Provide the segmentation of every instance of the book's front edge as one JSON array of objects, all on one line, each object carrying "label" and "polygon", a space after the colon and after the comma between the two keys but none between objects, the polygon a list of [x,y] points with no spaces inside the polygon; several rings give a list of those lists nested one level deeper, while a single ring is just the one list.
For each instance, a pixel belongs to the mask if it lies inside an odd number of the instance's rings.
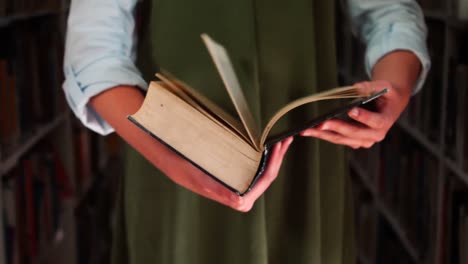
[{"label": "book's front edge", "polygon": [[[152,137],[160,142],[169,148],[173,151],[196,167],[209,176],[227,188],[231,191],[235,193],[239,196],[242,196],[249,192],[255,183],[260,173],[258,172],[257,173],[249,187],[245,192],[241,193],[210,173],[193,161],[168,144],[150,131],[141,124],[131,116],[128,116],[127,119],[129,120]],[[264,155],[263,154],[260,167],[262,167],[262,164],[264,159]],[[259,171],[264,171],[262,170],[258,169],[260,170]]]},{"label": "book's front edge", "polygon": [[366,98],[362,98],[354,100],[350,103],[325,114],[315,118],[306,123],[287,131],[282,133],[278,135],[273,136],[267,139],[265,143],[265,148],[271,148],[275,144],[289,137],[294,136],[298,134],[305,129],[315,127],[319,125],[325,121],[339,116],[346,113],[353,108],[361,106],[366,104],[378,98],[384,94],[388,92],[388,89],[384,89],[377,93]]},{"label": "book's front edge", "polygon": [[240,194],[241,197],[245,195],[249,192],[250,192],[257,182],[258,180],[263,174],[264,173],[268,163],[270,155],[269,146],[265,146],[265,148],[262,154],[262,158],[261,158],[259,166],[256,173],[249,186],[245,192]]}]

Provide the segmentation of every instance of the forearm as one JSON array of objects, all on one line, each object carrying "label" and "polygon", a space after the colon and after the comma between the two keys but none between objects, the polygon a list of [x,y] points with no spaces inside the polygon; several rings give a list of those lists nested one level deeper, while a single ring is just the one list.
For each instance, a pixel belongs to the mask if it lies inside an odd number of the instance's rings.
[{"label": "forearm", "polygon": [[392,85],[394,90],[404,98],[409,98],[421,72],[422,67],[420,61],[416,55],[409,51],[399,50],[387,54],[380,59],[374,66],[372,70],[372,80],[384,80],[389,81]]},{"label": "forearm", "polygon": [[246,195],[242,197],[235,194],[220,184],[184,159],[180,157],[164,145],[147,134],[127,120],[127,116],[135,113],[143,103],[144,97],[140,90],[131,86],[117,86],[101,93],[91,98],[90,103],[97,113],[109,123],[119,135],[156,167],[178,184],[196,193],[240,211],[247,211],[251,209],[254,203],[263,193],[277,176],[283,157],[292,141],[292,137],[276,144],[272,151],[269,163],[262,176],[251,191]]},{"label": "forearm", "polygon": [[166,173],[168,168],[163,165],[168,163],[164,161],[168,156],[173,155],[168,149],[129,121],[126,116],[133,114],[139,109],[143,102],[144,96],[138,88],[130,86],[118,86],[103,92],[91,98],[90,104],[103,119],[107,121],[124,140],[144,156],[148,160],[157,167]]},{"label": "forearm", "polygon": [[349,116],[361,124],[357,125],[340,120],[330,120],[323,123],[320,127],[308,129],[302,133],[302,135],[320,138],[336,144],[346,145],[355,148],[363,147],[367,148],[371,147],[374,143],[379,142],[383,139],[390,128],[398,118],[407,105],[413,89],[421,71],[421,64],[418,58],[411,52],[400,50],[389,53],[381,58],[374,66],[372,72],[372,82],[363,82],[355,84],[357,86],[367,90],[381,90],[385,88],[390,88],[389,92],[376,100],[376,107],[372,112],[362,108],[354,109],[349,112]]}]

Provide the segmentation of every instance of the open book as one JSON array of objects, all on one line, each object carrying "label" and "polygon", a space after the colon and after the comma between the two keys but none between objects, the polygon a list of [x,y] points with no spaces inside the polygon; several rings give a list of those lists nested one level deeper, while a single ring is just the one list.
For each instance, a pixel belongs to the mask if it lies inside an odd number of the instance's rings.
[{"label": "open book", "polygon": [[[223,47],[204,34],[202,38],[219,72],[240,119],[236,119],[191,87],[167,74],[156,74],[161,81],[151,82],[143,104],[137,113],[128,117],[131,121],[209,175],[239,195],[243,195],[249,191],[261,175],[268,160],[269,149],[277,142],[290,136],[294,136],[306,128],[315,126],[326,120],[347,112],[352,108],[366,103],[382,95],[386,90],[375,93],[371,91],[361,91],[353,86],[336,88],[295,100],[278,110],[268,122],[263,130],[259,131],[241,88],[227,53]],[[339,98],[359,98],[327,114],[312,119],[300,126],[291,129],[273,137],[269,137],[270,130],[280,118],[291,110],[305,104],[321,100],[337,99]]]}]

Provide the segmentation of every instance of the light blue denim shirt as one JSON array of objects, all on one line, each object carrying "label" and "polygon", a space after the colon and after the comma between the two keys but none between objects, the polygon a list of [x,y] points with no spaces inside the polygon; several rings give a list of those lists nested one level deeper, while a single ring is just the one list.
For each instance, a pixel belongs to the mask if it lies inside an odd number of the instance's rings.
[{"label": "light blue denim shirt", "polygon": [[[131,85],[146,89],[147,84],[134,64],[136,40],[134,32],[135,28],[134,10],[138,0],[75,0],[71,3],[66,42],[66,48],[64,65],[65,79],[63,86],[68,103],[76,116],[89,128],[103,135],[113,132],[113,128],[98,115],[88,103],[90,98],[103,91],[119,85]],[[374,64],[384,55],[395,50],[410,50],[420,59],[423,68],[414,92],[420,89],[425,79],[430,66],[430,62],[425,41],[427,36],[427,32],[422,12],[415,0],[348,0],[349,11],[355,31],[367,44],[365,59],[366,69],[369,75]]]}]

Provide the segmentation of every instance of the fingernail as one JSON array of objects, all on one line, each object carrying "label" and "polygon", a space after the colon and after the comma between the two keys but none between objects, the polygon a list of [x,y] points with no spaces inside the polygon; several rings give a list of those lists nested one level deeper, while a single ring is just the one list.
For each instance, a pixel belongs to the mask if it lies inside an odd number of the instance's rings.
[{"label": "fingernail", "polygon": [[326,123],[322,124],[319,128],[321,130],[328,130],[329,129],[329,125]]},{"label": "fingernail", "polygon": [[350,111],[350,115],[357,117],[359,114],[359,110],[356,108],[355,108]]}]

